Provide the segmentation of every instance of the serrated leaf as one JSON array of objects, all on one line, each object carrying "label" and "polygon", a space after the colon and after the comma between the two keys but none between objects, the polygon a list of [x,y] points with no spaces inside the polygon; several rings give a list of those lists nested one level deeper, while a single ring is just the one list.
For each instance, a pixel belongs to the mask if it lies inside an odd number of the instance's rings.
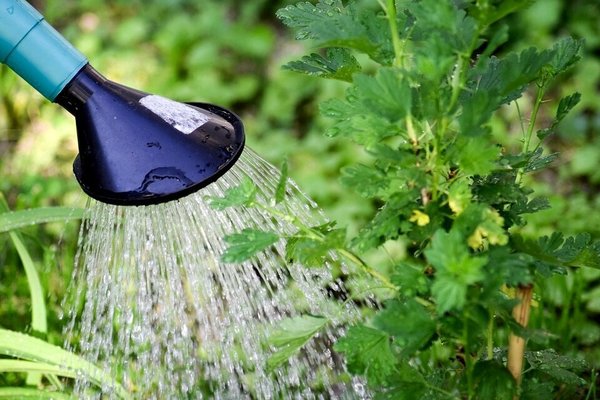
[{"label": "serrated leaf", "polygon": [[549,135],[553,133],[555,129],[558,125],[566,116],[579,102],[581,98],[581,94],[577,92],[573,94],[565,97],[560,100],[559,105],[557,109],[555,118],[550,126],[550,127],[537,131],[536,135],[541,141],[548,137]]},{"label": "serrated leaf", "polygon": [[324,56],[314,53],[303,57],[298,61],[291,61],[282,68],[289,70],[323,78],[340,80],[350,82],[352,82],[352,76],[361,70],[361,66],[349,50],[340,48],[328,48]]},{"label": "serrated leaf", "polygon": [[268,342],[277,349],[269,358],[267,362],[268,367],[271,371],[284,363],[295,354],[316,334],[328,323],[328,319],[316,316],[306,315],[286,319],[280,322],[277,328],[268,336]]},{"label": "serrated leaf", "polygon": [[490,143],[487,139],[480,137],[461,137],[455,144],[451,151],[452,155],[452,160],[458,164],[462,172],[466,175],[479,175],[483,176],[488,174],[496,168],[496,163],[500,155],[500,149]]},{"label": "serrated leaf", "polygon": [[311,38],[316,39],[320,38],[314,29],[321,24],[326,24],[331,16],[335,14],[341,14],[346,11],[341,0],[321,0],[315,5],[308,2],[300,2],[294,5],[291,5],[277,11],[276,15],[287,26],[296,30],[296,38],[300,40]]},{"label": "serrated leaf", "polygon": [[366,376],[370,384],[377,385],[385,383],[393,372],[396,359],[390,346],[390,338],[388,334],[380,330],[361,325],[350,327],[345,336],[338,340],[334,347],[335,350],[345,354],[347,362],[348,370],[353,373]]},{"label": "serrated leaf", "polygon": [[279,236],[273,232],[269,232],[247,228],[241,232],[225,236],[225,240],[228,245],[228,247],[222,256],[222,261],[229,263],[237,263],[245,261],[249,259],[257,253],[267,248],[275,243],[279,240]]},{"label": "serrated leaf", "polygon": [[577,92],[573,94],[565,97],[560,100],[557,110],[555,119],[557,123],[563,120],[566,115],[580,102],[581,98],[581,94]]},{"label": "serrated leaf", "polygon": [[431,385],[427,380],[420,372],[418,366],[414,366],[405,361],[401,361],[397,365],[393,374],[385,388],[376,394],[374,398],[378,400],[405,400],[424,399],[429,398]]},{"label": "serrated leaf", "polygon": [[323,267],[329,257],[332,250],[343,248],[345,244],[345,230],[341,229],[334,229],[332,223],[322,225],[309,228],[314,231],[316,235],[307,236],[305,233],[301,232],[289,238],[286,244],[286,256],[288,260],[296,261],[307,267]]},{"label": "serrated leaf", "polygon": [[578,54],[582,45],[582,41],[568,37],[561,40],[555,44],[550,52],[552,56],[550,63],[553,69],[552,73],[555,75],[562,73],[568,69],[580,59]]},{"label": "serrated leaf", "polygon": [[356,102],[364,107],[372,113],[385,118],[390,122],[394,122],[403,118],[410,113],[412,101],[412,95],[410,86],[408,81],[403,78],[399,70],[394,68],[380,68],[375,76],[363,74],[357,74],[355,77],[355,85],[351,90],[351,98],[356,98]]},{"label": "serrated leaf", "polygon": [[373,322],[375,326],[393,336],[396,344],[400,347],[403,354],[408,357],[425,345],[431,338],[434,334],[436,329],[436,324],[429,312],[421,305],[411,298],[407,300],[393,300],[387,303],[384,309],[375,316]]},{"label": "serrated leaf", "polygon": [[393,284],[398,287],[399,293],[405,297],[412,297],[418,294],[426,293],[429,287],[427,278],[422,267],[414,266],[405,262],[403,262],[394,268],[390,278]]},{"label": "serrated leaf", "polygon": [[539,146],[533,153],[527,164],[524,169],[525,172],[533,172],[541,170],[546,168],[553,162],[557,159],[559,155],[558,153],[554,153],[544,156],[543,155],[543,149]]},{"label": "serrated leaf", "polygon": [[450,186],[448,194],[448,204],[451,209],[456,215],[460,215],[470,203],[472,200],[472,194],[470,188],[469,182],[465,179],[461,179],[456,181]]},{"label": "serrated leaf", "polygon": [[513,245],[517,250],[529,255],[540,261],[553,265],[562,266],[587,267],[600,268],[600,241],[593,241],[589,234],[581,234],[571,237],[565,239],[562,233],[558,232],[554,232],[551,236],[544,236],[535,241],[530,239],[526,239],[518,235],[513,235],[512,238]]},{"label": "serrated leaf", "polygon": [[303,2],[288,6],[278,11],[277,15],[283,23],[296,31],[296,38],[300,40],[307,39],[314,39],[323,47],[341,47],[350,48],[366,54],[374,60],[383,64],[390,64],[393,57],[393,53],[387,23],[384,19],[378,18],[376,12],[372,9],[352,2],[347,7],[339,0],[321,0],[315,4]]},{"label": "serrated leaf", "polygon": [[488,251],[489,264],[494,266],[493,272],[500,277],[501,281],[511,287],[516,287],[520,285],[528,285],[532,283],[534,278],[530,267],[532,263],[530,257],[524,254],[517,253],[513,253],[509,247],[506,246],[493,248]]},{"label": "serrated leaf", "polygon": [[550,208],[550,204],[547,198],[543,197],[537,197],[528,201],[525,198],[524,201],[518,201],[511,207],[511,211],[515,213],[520,214],[535,213]]},{"label": "serrated leaf", "polygon": [[364,197],[369,198],[377,197],[379,195],[388,188],[389,182],[389,177],[374,167],[357,164],[342,169],[341,172],[342,173],[341,182],[346,186],[355,190]]},{"label": "serrated leaf", "polygon": [[321,114],[334,120],[335,124],[326,132],[327,135],[333,137],[339,136],[348,138],[359,144],[369,148],[377,144],[383,139],[398,134],[398,129],[396,125],[391,123],[383,117],[374,113],[366,112],[363,106],[356,103],[355,98],[352,103],[336,98],[320,103],[320,110]]},{"label": "serrated leaf", "polygon": [[462,112],[458,119],[460,124],[461,134],[469,136],[466,140],[468,144],[472,137],[487,134],[487,130],[483,128],[483,125],[489,122],[493,112],[501,105],[502,101],[493,91],[477,90],[468,95],[461,98]]},{"label": "serrated leaf", "polygon": [[243,206],[250,206],[255,200],[257,191],[257,187],[248,176],[244,176],[244,177],[239,185],[231,188],[226,191],[223,197],[209,197],[210,205],[214,210],[223,210],[230,207]]},{"label": "serrated leaf", "polygon": [[279,181],[276,189],[275,196],[275,203],[278,204],[282,202],[285,198],[287,188],[288,176],[288,165],[287,160],[283,160],[281,167],[281,171]]},{"label": "serrated leaf", "polygon": [[414,191],[393,195],[384,206],[367,225],[362,228],[358,235],[352,242],[352,246],[361,251],[363,251],[378,247],[386,241],[395,239],[403,232],[410,230],[411,224],[408,220],[410,211],[408,208],[415,204],[419,196],[418,192]]},{"label": "serrated leaf", "polygon": [[473,371],[473,375],[475,387],[476,398],[483,399],[512,400],[514,395],[516,394],[517,386],[516,382],[510,372],[502,365],[494,361],[480,361],[476,363]]},{"label": "serrated leaf", "polygon": [[524,50],[519,53],[511,53],[501,59],[491,57],[487,63],[485,69],[482,74],[477,70],[472,71],[479,74],[472,77],[473,90],[479,90],[487,92],[492,96],[500,96],[499,104],[507,103],[520,97],[526,86],[528,84],[538,79],[542,74],[544,69],[551,61],[553,54],[549,51],[539,51],[533,47]]},{"label": "serrated leaf", "polygon": [[545,350],[525,352],[525,358],[532,368],[540,371],[550,376],[557,382],[561,384],[584,386],[587,383],[578,374],[589,368],[588,364],[585,360],[568,356],[560,355],[553,349],[547,349]]},{"label": "serrated leaf", "polygon": [[429,246],[424,252],[427,259],[436,269],[435,279],[432,288],[432,293],[436,301],[437,312],[441,314],[452,309],[460,310],[466,302],[466,294],[468,286],[481,280],[483,276],[481,269],[487,262],[487,258],[480,256],[472,256],[469,251],[464,237],[457,231],[446,232],[440,229],[435,233]]}]

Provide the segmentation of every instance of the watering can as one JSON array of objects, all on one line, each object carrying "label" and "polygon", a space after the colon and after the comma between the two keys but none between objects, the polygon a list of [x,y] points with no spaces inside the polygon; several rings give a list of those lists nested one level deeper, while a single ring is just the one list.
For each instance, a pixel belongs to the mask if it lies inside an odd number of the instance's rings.
[{"label": "watering can", "polygon": [[242,152],[245,140],[243,124],[235,114],[219,106],[202,103],[181,103],[124,86],[105,78],[89,64],[88,60],[45,21],[43,16],[27,2],[19,0],[0,0],[0,61],[12,69],[47,99],[60,105],[72,114],[76,119],[79,154],[74,162],[74,173],[81,187],[89,196],[106,203],[121,205],[144,205],[161,203],[183,197],[213,182],[225,173],[236,161]]}]

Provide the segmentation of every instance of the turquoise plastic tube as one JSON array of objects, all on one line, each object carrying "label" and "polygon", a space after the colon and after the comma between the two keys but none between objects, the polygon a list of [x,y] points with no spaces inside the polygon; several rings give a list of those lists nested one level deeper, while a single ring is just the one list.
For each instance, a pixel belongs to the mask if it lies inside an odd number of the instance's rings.
[{"label": "turquoise plastic tube", "polygon": [[87,59],[46,22],[41,14],[25,1],[17,0],[0,0],[0,62],[6,64],[49,100],[53,101],[64,88],[83,67],[88,63]]}]

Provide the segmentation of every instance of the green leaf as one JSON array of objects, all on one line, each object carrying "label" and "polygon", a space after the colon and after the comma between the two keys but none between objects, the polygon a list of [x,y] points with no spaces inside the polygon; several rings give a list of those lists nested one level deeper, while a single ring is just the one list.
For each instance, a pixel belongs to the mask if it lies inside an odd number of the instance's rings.
[{"label": "green leaf", "polygon": [[552,265],[563,266],[600,268],[600,241],[593,241],[589,234],[579,234],[565,239],[562,233],[558,232],[554,232],[551,236],[543,236],[536,241],[517,235],[511,237],[514,248],[519,251],[529,255],[538,260]]},{"label": "green leaf", "polygon": [[515,380],[509,371],[502,365],[494,361],[480,361],[475,364],[473,372],[474,383],[475,385],[476,398],[483,399],[512,400],[516,393],[517,387]]},{"label": "green leaf", "polygon": [[209,197],[210,205],[214,210],[223,210],[229,207],[244,206],[251,206],[255,200],[257,192],[257,187],[248,176],[244,176],[244,177],[239,185],[231,188],[226,191],[223,197]]},{"label": "green leaf", "polygon": [[561,384],[582,386],[586,384],[585,380],[577,374],[589,369],[588,363],[583,359],[558,354],[554,349],[545,349],[545,350],[525,352],[525,357],[531,368],[547,374],[556,382]]},{"label": "green leaf", "polygon": [[357,143],[369,148],[379,144],[381,140],[395,135],[399,133],[398,127],[380,115],[376,113],[367,112],[363,105],[358,103],[354,97],[351,101],[345,101],[336,98],[323,102],[320,106],[321,114],[334,120],[335,124],[325,133],[330,137],[340,136],[345,137],[350,139]]},{"label": "green leaf", "polygon": [[85,210],[79,208],[57,207],[47,207],[43,208],[37,208],[19,211],[12,211],[0,213],[0,233],[6,232],[24,227],[43,223],[64,221],[83,218]]},{"label": "green leaf", "polygon": [[47,333],[47,327],[46,308],[44,298],[44,294],[40,279],[37,270],[29,252],[23,243],[19,235],[14,232],[10,232],[9,235],[18,253],[27,276],[31,300],[32,321],[31,325],[34,330],[43,334]]},{"label": "green leaf", "polygon": [[577,92],[573,94],[565,97],[560,100],[557,110],[555,119],[557,123],[563,120],[570,111],[580,102],[581,98],[581,94]]},{"label": "green leaf", "polygon": [[[503,58],[499,59],[492,57],[487,64],[484,72],[479,76],[473,76],[471,79],[473,85],[471,89],[488,92],[490,96],[499,96],[498,105],[507,103],[518,98],[524,90],[526,85],[536,80],[542,76],[544,69],[551,61],[553,54],[549,51],[539,51],[533,47],[524,50],[519,53],[511,53]],[[479,72],[476,68],[473,72]]]},{"label": "green leaf", "polygon": [[375,393],[375,399],[380,400],[408,400],[432,398],[442,400],[446,397],[430,397],[432,393],[430,392],[431,385],[423,375],[419,371],[419,366],[409,364],[409,362],[402,360],[395,369],[394,373],[390,378],[388,383],[382,390]]},{"label": "green leaf", "polygon": [[130,397],[123,387],[113,380],[109,373],[97,367],[80,357],[60,348],[33,337],[17,332],[4,329],[0,329],[0,354],[29,361],[44,363],[50,364],[63,370],[65,375],[70,371],[75,372],[80,378],[88,381],[99,387],[111,387],[119,397],[125,399],[130,399]]},{"label": "green leaf", "polygon": [[[44,299],[44,293],[37,270],[29,252],[23,243],[20,236],[15,232],[9,232],[9,235],[18,253],[25,271],[28,283],[31,302],[31,309],[32,319],[31,326],[34,331],[47,335],[47,316],[46,307]],[[31,385],[40,385],[42,376],[36,373],[32,373],[27,375],[27,383]]]},{"label": "green leaf", "polygon": [[225,236],[225,241],[229,246],[222,256],[222,261],[229,263],[237,263],[245,261],[249,259],[257,253],[267,248],[275,243],[279,240],[279,236],[275,233],[247,228],[241,232]]},{"label": "green leaf", "polygon": [[429,282],[422,267],[415,266],[405,262],[401,262],[398,266],[396,266],[391,275],[391,282],[398,287],[400,294],[406,297],[412,297],[418,294],[422,294],[427,292],[429,288]]},{"label": "green leaf", "polygon": [[410,229],[411,223],[408,221],[411,210],[419,197],[418,192],[412,191],[394,195],[383,207],[367,225],[362,228],[358,235],[352,242],[352,246],[361,251],[368,250],[379,246],[388,240],[396,239],[404,231]]},{"label": "green leaf", "polygon": [[389,186],[389,177],[377,169],[371,166],[366,166],[361,164],[357,164],[341,169],[342,174],[341,181],[346,187],[354,189],[362,196],[368,198],[376,197],[382,194]]},{"label": "green leaf", "polygon": [[558,125],[566,116],[579,102],[581,98],[581,94],[577,92],[573,94],[565,97],[560,100],[559,105],[557,109],[555,118],[550,126],[550,127],[540,130],[536,133],[538,138],[542,141],[555,131],[554,130]]},{"label": "green leaf", "polygon": [[490,144],[488,140],[480,137],[460,137],[457,141],[452,150],[452,159],[457,163],[464,174],[469,176],[476,175],[486,175],[495,169],[500,153],[500,148]]},{"label": "green leaf", "polygon": [[546,168],[553,162],[558,158],[559,154],[557,153],[553,153],[543,157],[543,149],[539,146],[533,153],[524,169],[525,172],[533,172],[541,170]]},{"label": "green leaf", "polygon": [[269,369],[273,370],[286,362],[289,358],[295,354],[316,334],[328,324],[328,318],[306,315],[286,319],[280,322],[278,327],[268,336],[268,342],[277,349],[268,359],[267,364]]},{"label": "green leaf", "polygon": [[519,214],[535,213],[543,210],[548,209],[551,207],[549,202],[547,198],[543,197],[537,197],[528,201],[524,199],[526,201],[519,201],[515,203],[511,209],[512,212]]},{"label": "green leaf", "polygon": [[347,7],[339,0],[321,0],[314,5],[307,2],[302,2],[280,9],[277,14],[284,24],[296,31],[296,38],[300,40],[307,39],[315,39],[321,47],[341,47],[353,49],[366,54],[374,60],[383,64],[390,64],[393,58],[393,51],[387,23],[384,19],[378,17],[374,9],[355,3],[350,3]]},{"label": "green leaf", "polygon": [[309,236],[305,232],[300,232],[288,239],[286,245],[286,257],[290,260],[297,261],[307,267],[323,267],[329,256],[331,251],[337,249],[344,248],[346,232],[342,229],[333,229],[333,224],[329,223],[322,225],[309,228],[315,233]]},{"label": "green leaf", "polygon": [[[44,335],[47,335],[47,316],[43,290],[37,270],[29,252],[23,243],[20,235],[16,232],[9,231],[9,235],[19,255],[25,271],[28,283],[31,301],[31,307],[32,319],[31,326],[33,330]],[[36,213],[34,209],[27,212],[10,212],[4,197],[0,194],[0,210],[4,212],[0,216],[8,216],[5,226],[12,226],[14,228],[24,223],[31,223],[36,218],[40,218],[42,214],[47,216],[53,212]],[[26,383],[32,386],[40,386],[42,377],[40,373],[33,372],[27,374]]]},{"label": "green leaf", "polygon": [[53,391],[16,387],[5,387],[0,389],[0,399],[6,399],[13,400],[17,399],[24,400],[30,399],[35,400],[77,400],[74,396]]},{"label": "green leaf", "polygon": [[402,75],[399,69],[391,68],[380,68],[377,72],[375,76],[360,74],[355,75],[355,86],[350,89],[350,98],[356,98],[357,103],[364,107],[373,114],[381,116],[391,122],[400,120],[410,113],[412,101],[412,95],[409,83]]},{"label": "green leaf", "polygon": [[0,359],[0,372],[22,372],[42,374],[51,374],[71,378],[76,378],[77,374],[75,371],[66,369],[59,366],[47,363],[38,362],[7,359]]},{"label": "green leaf", "polygon": [[411,298],[407,300],[393,300],[387,303],[384,309],[375,316],[373,322],[376,327],[394,337],[396,344],[402,349],[402,353],[406,356],[410,356],[426,344],[434,334],[436,330],[436,324],[429,312],[421,305]]},{"label": "green leaf", "polygon": [[552,67],[552,74],[557,75],[567,70],[580,59],[578,54],[582,46],[583,42],[569,37],[566,37],[555,44],[550,52],[551,56],[551,60],[550,63]]},{"label": "green leaf", "polygon": [[340,80],[352,83],[353,75],[361,70],[361,66],[349,50],[341,48],[328,48],[324,56],[314,53],[304,57],[299,61],[292,61],[282,67],[289,70],[323,78]]},{"label": "green leaf", "polygon": [[288,165],[287,160],[283,160],[281,167],[281,172],[278,184],[276,189],[275,196],[275,203],[278,204],[282,202],[285,198],[286,191],[287,187],[288,177]]},{"label": "green leaf", "polygon": [[462,112],[458,119],[460,126],[461,134],[467,136],[463,139],[467,144],[473,137],[487,134],[488,130],[483,128],[483,124],[488,124],[493,112],[500,106],[501,101],[495,93],[491,93],[483,90],[477,90],[468,96],[464,96],[461,100],[462,108]]},{"label": "green leaf", "polygon": [[481,269],[487,262],[487,258],[480,256],[472,256],[469,251],[465,239],[460,232],[452,230],[448,233],[440,229],[434,235],[430,245],[424,252],[427,259],[436,269],[435,279],[432,288],[432,294],[436,300],[437,310],[440,314],[453,309],[460,310],[466,302],[467,287],[481,280],[483,276]]},{"label": "green leaf", "polygon": [[394,371],[396,362],[396,358],[390,346],[390,338],[388,334],[380,330],[361,325],[350,327],[345,336],[338,341],[334,347],[335,350],[345,354],[347,362],[348,370],[353,373],[366,376],[370,384],[375,385],[385,384],[390,376]]}]

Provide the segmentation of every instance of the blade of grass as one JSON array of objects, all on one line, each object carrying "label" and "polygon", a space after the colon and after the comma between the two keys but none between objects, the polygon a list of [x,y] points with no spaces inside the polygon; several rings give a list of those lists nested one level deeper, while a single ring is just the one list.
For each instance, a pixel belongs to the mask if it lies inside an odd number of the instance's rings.
[{"label": "blade of grass", "polygon": [[76,378],[76,372],[72,370],[67,369],[51,364],[31,361],[27,361],[11,359],[2,359],[0,362],[0,372],[20,372],[48,374],[52,374],[69,378]]},{"label": "blade of grass", "polygon": [[58,207],[45,207],[18,211],[8,211],[0,214],[0,233],[2,233],[21,228],[42,223],[66,221],[83,218],[85,210],[80,208]]},{"label": "blade of grass", "polygon": [[[9,232],[9,235],[18,253],[24,268],[28,282],[31,301],[31,307],[32,319],[31,326],[33,330],[46,336],[47,332],[47,313],[44,298],[44,294],[40,279],[32,258],[29,252],[21,239],[20,235],[15,232]],[[26,380],[26,384],[32,386],[37,386],[41,383],[42,375],[38,373],[28,373]],[[0,209],[3,213],[2,215],[10,214],[8,206],[3,196],[0,200]]]},{"label": "blade of grass", "polygon": [[80,357],[57,346],[52,345],[44,341],[25,334],[4,329],[0,329],[0,354],[31,361],[46,363],[59,367],[65,371],[73,371],[77,376],[87,380],[95,385],[99,387],[111,387],[120,398],[125,399],[131,399],[126,390],[106,372]]},{"label": "blade of grass", "polygon": [[44,298],[44,294],[40,279],[35,265],[29,252],[18,234],[14,232],[9,232],[9,235],[18,253],[27,277],[30,292],[32,313],[32,321],[31,325],[32,329],[40,333],[45,334],[47,333],[47,316]]},{"label": "blade of grass", "polygon": [[44,399],[53,400],[76,400],[76,398],[70,395],[64,394],[57,392],[47,391],[35,389],[15,387],[6,387],[4,388],[0,388],[0,399],[11,399],[9,400],[19,399],[46,400]]}]

